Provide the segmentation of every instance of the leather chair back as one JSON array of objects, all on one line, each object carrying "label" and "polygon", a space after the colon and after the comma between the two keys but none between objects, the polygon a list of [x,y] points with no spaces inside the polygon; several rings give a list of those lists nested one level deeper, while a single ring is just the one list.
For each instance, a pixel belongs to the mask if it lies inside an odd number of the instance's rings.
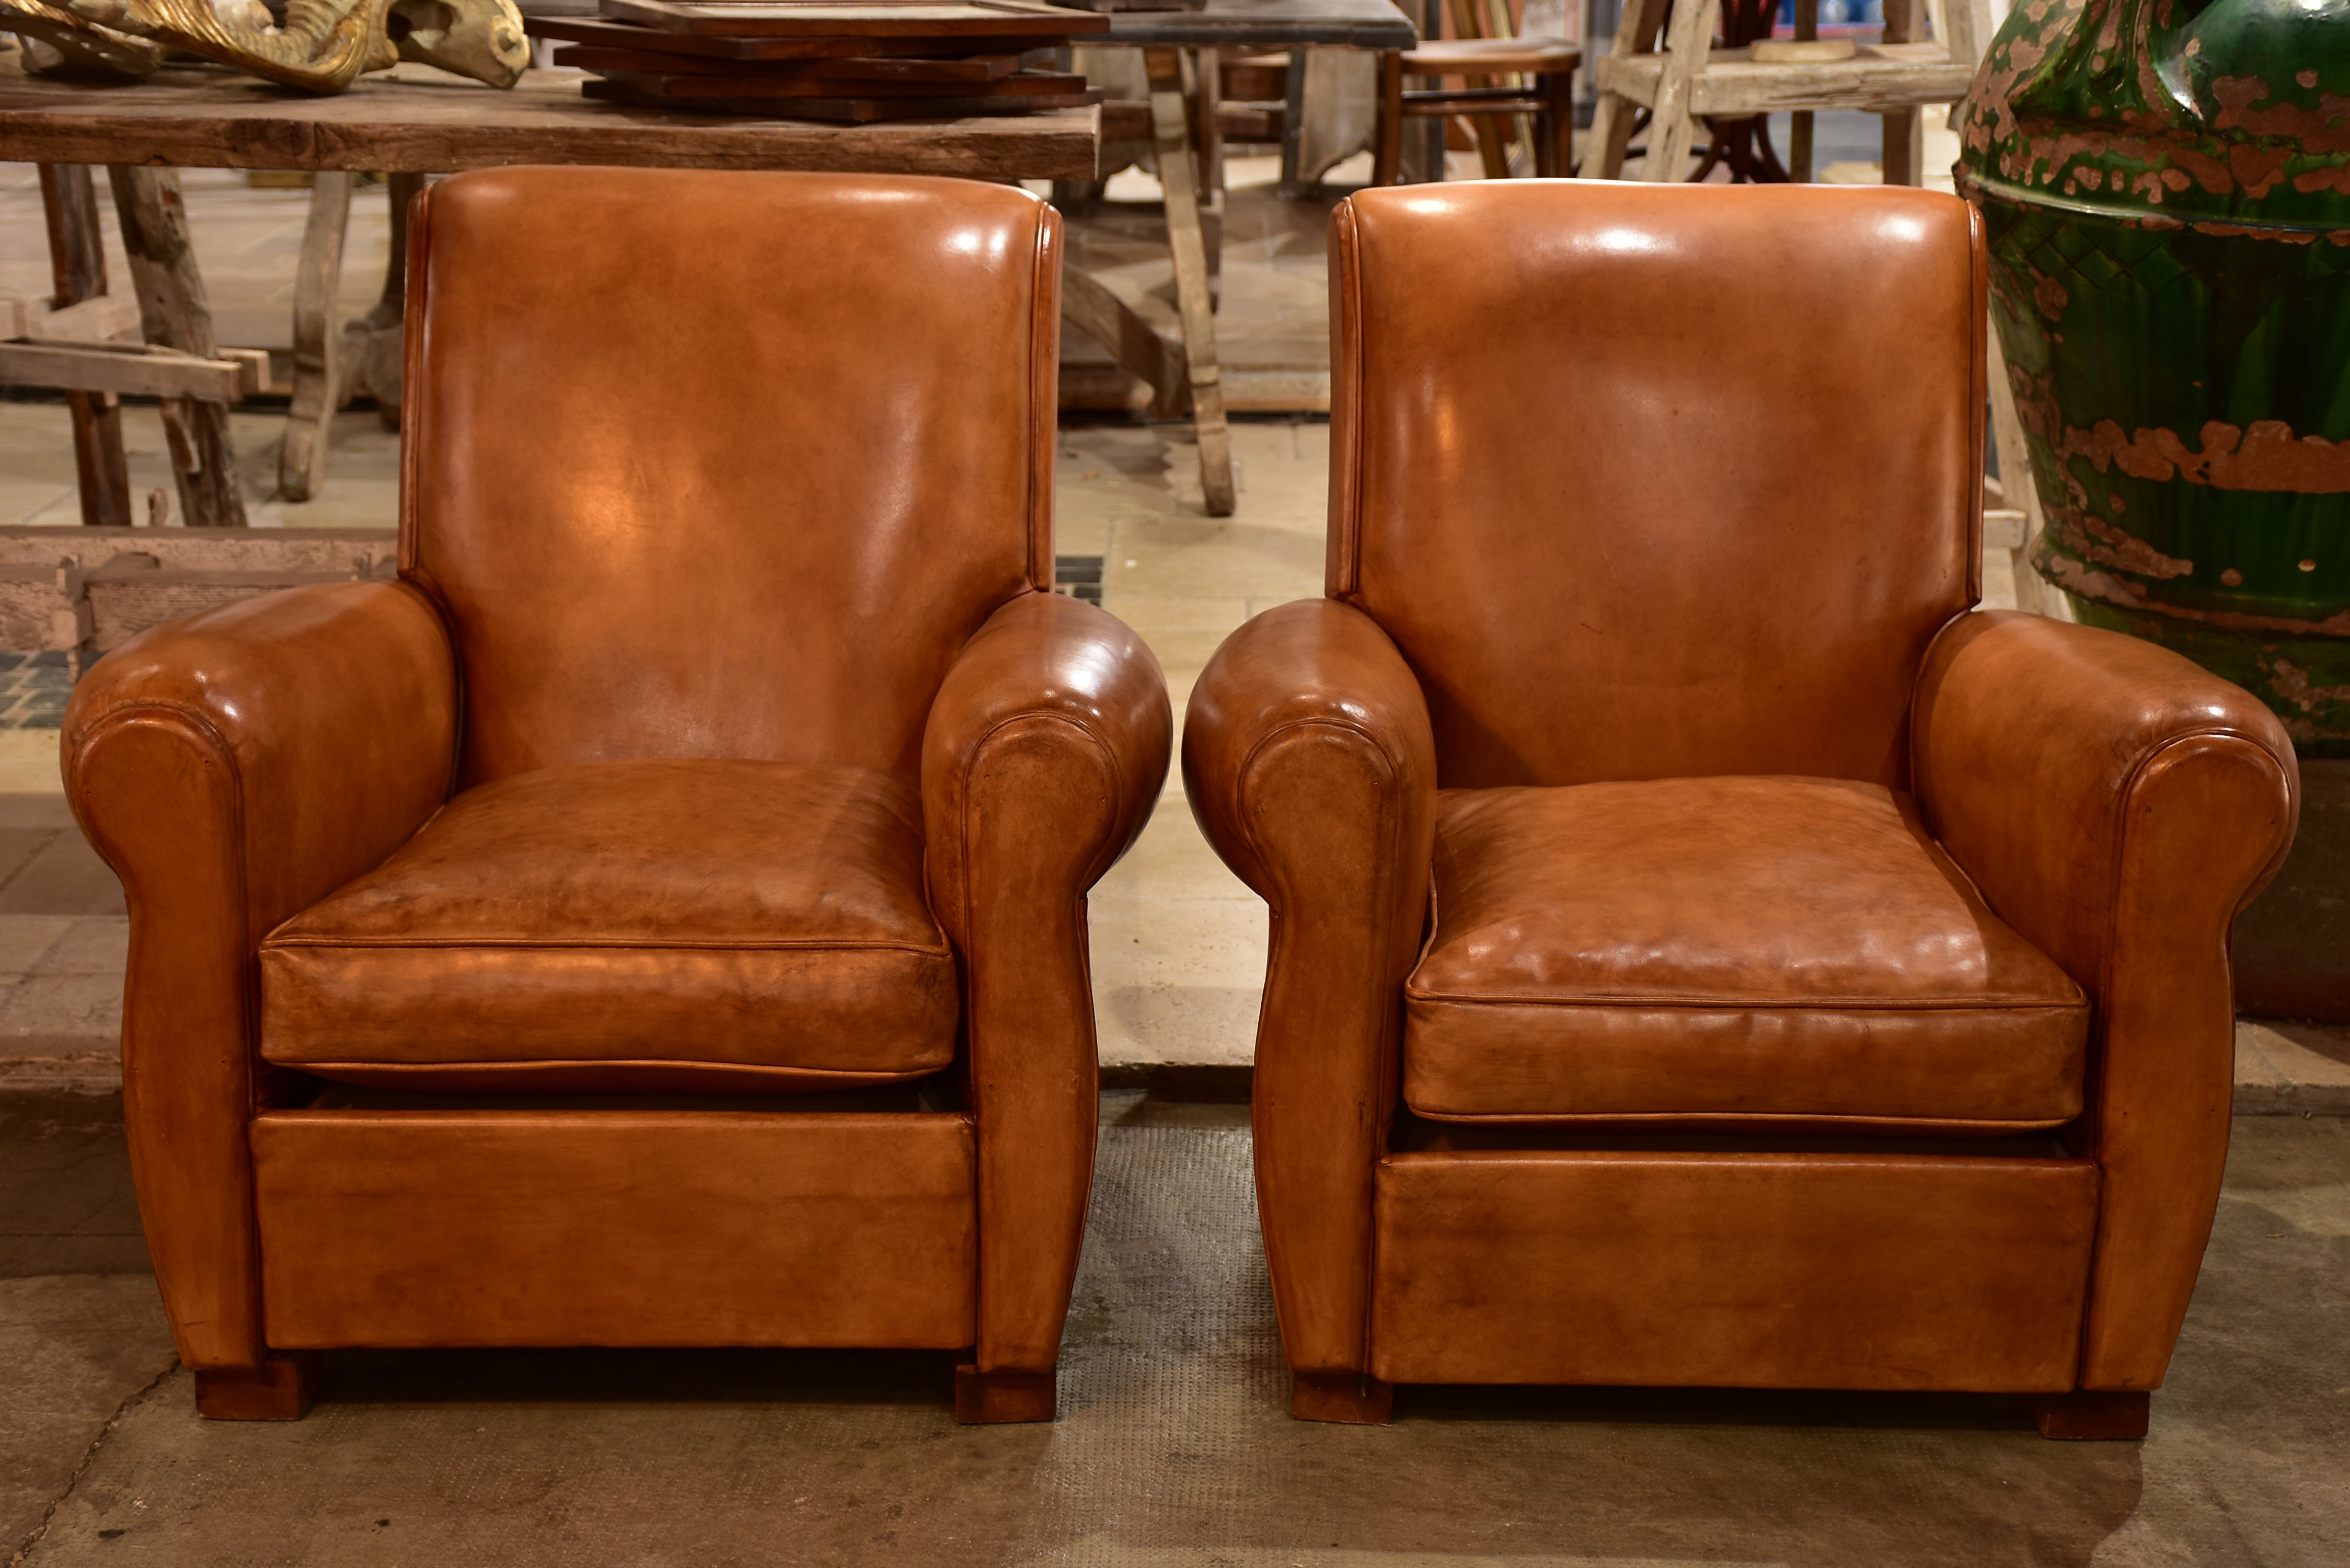
[{"label": "leather chair back", "polygon": [[458,784],[568,763],[651,757],[728,757],[860,765],[915,774],[924,720],[951,659],[991,612],[1027,587],[1050,587],[1059,223],[1050,208],[1019,189],[974,182],[789,173],[517,168],[460,173],[419,198],[411,223],[400,571],[440,604],[460,654],[467,700]]},{"label": "leather chair back", "polygon": [[1332,476],[1327,594],[1365,609],[1396,640],[1426,690],[1445,788],[1739,774],[1787,774],[1907,784],[1907,716],[1916,674],[1933,633],[1979,597],[1984,410],[1984,254],[1979,217],[1957,199],[1916,190],[1494,182],[1362,192],[1335,214]]}]

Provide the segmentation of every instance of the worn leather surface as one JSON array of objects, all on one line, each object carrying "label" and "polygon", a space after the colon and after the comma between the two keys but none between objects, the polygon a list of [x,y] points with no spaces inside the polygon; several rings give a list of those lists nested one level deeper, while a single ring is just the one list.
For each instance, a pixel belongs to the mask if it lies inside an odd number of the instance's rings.
[{"label": "worn leather surface", "polygon": [[2080,1113],[2088,1007],[2079,986],[1989,911],[1963,875],[1925,835],[1908,796],[1852,780],[1728,777],[1444,792],[1439,803],[1434,865],[1436,929],[1406,988],[1402,1097],[1418,1115],[1435,1118],[1712,1120],[1993,1132],[2064,1124]]},{"label": "worn leather surface", "polygon": [[2281,865],[2297,822],[2299,786],[2295,755],[2278,719],[2255,699],[2169,650],[2118,634],[1997,610],[1962,617],[1938,639],[1918,687],[1915,774],[1924,818],[1974,878],[1993,909],[2085,983],[2095,1002],[2085,1139],[2104,1172],[2097,1257],[2083,1355],[2083,1387],[2130,1390],[2159,1386],[2189,1303],[2216,1208],[2226,1153],[2233,1078],[2233,1004],[2226,942],[2234,916]]},{"label": "worn leather surface", "polygon": [[960,1115],[837,1113],[399,1111],[268,1111],[253,1125],[261,1257],[271,1345],[281,1346],[785,1345],[958,1348],[972,1340],[975,1251],[971,1125]]},{"label": "worn leather surface", "polygon": [[1388,1381],[2054,1391],[2074,1386],[2099,1179],[2092,1160],[1833,1153],[1491,1152],[1388,1155],[1378,1171],[1378,1285],[1370,1371]]},{"label": "worn leather surface", "polygon": [[1024,587],[1050,587],[1050,473],[1057,356],[1058,218],[1020,188],[952,180],[619,169],[521,168],[467,171],[432,187],[411,233],[400,568],[443,606],[466,670],[468,708],[462,778],[468,784],[556,763],[643,757],[728,756],[914,771],[928,706],[955,653],[992,612]]},{"label": "worn leather surface", "polygon": [[[2291,838],[2295,784],[2282,732],[2252,699],[2150,645],[2026,618],[1979,614],[1984,267],[1980,227],[1960,202],[1913,191],[1492,183],[1361,192],[1334,213],[1331,522],[1326,603],[1259,617],[1231,639],[1195,687],[1184,740],[1188,795],[1212,844],[1274,911],[1256,1093],[1260,1202],[1287,1359],[1306,1375],[1895,1385],[1911,1348],[1933,1386],[2125,1389],[2158,1382],[2193,1285],[2224,1156],[2230,1073],[2226,930]],[[1726,841],[1711,820],[1589,849],[1575,888],[1494,844],[1486,961],[1540,950],[1533,978],[1632,987],[1586,1010],[1648,1032],[1585,1040],[1570,1084],[1533,1044],[1451,1061],[1441,1085],[1401,1037],[1432,861],[1439,790],[1546,789],[1745,777],[1913,794],[1849,794],[1852,836],[1787,843],[1805,886],[1771,892],[1769,839]],[[1959,1140],[1872,1188],[1809,1153],[1733,1202],[1696,1143],[1868,1130],[1983,1132],[2072,1114],[2064,1143],[2094,1158],[2011,1185],[1984,1145]],[[1665,1108],[1666,1128],[1459,1127],[1484,1146],[1415,1152],[1433,1182],[1466,1182],[1419,1228],[1416,1265],[1369,1195],[1411,1067],[1414,1098],[1482,1107],[1590,1096]],[[1686,1168],[1535,1180],[1492,1142],[1516,1135],[1566,1154],[1575,1139],[1692,1138]],[[1673,988],[1728,977],[1750,994],[1705,1044]],[[2073,1002],[2033,952],[2056,966],[2090,1005],[2085,1051],[2054,1024]],[[1973,1025],[1928,1017],[1929,977],[1970,1003]],[[1627,891],[1659,873],[1688,890],[1677,909]],[[1775,933],[1752,892],[1790,898]],[[1753,1105],[1835,1108],[1762,1122]],[[1603,1235],[1610,1203],[1643,1224]]]},{"label": "worn leather surface", "polygon": [[1140,834],[1166,779],[1172,721],[1162,674],[1148,646],[1113,618],[1070,597],[1040,592],[1017,597],[993,616],[960,654],[937,695],[924,737],[920,776],[931,901],[964,962],[967,1091],[977,1130],[981,1307],[973,1367],[980,1373],[1046,1372],[1055,1366],[1084,1230],[1099,1100],[1084,894]]},{"label": "worn leather surface", "polygon": [[673,760],[578,764],[508,776],[463,793],[387,862],[275,929],[261,945],[263,1056],[336,1080],[495,1092],[767,1092],[880,1082],[941,1070],[953,1061],[958,1003],[954,958],[923,897],[921,805],[911,781],[875,770],[735,760]]},{"label": "worn leather surface", "polygon": [[1268,1265],[1286,1355],[1300,1372],[1360,1371],[1368,1349],[1372,1169],[1395,1116],[1401,985],[1420,944],[1426,911],[1436,794],[1433,740],[1420,688],[1395,646],[1367,615],[1326,599],[1287,604],[1252,618],[1222,644],[1195,682],[1183,731],[1186,795],[1208,841],[1270,907],[1270,954],[1255,1054],[1253,1120],[1255,1170]]},{"label": "worn leather surface", "polygon": [[1327,593],[1372,615],[1419,674],[1447,788],[1743,773],[1849,777],[1904,787],[1908,695],[1927,642],[1979,593],[1984,273],[1978,219],[1957,199],[1923,191],[1799,186],[1684,187],[1606,182],[1487,182],[1360,192],[1333,214],[1333,479]]},{"label": "worn leather surface", "polygon": [[[402,1343],[447,1343],[488,1332],[627,1340],[972,1345],[997,1369],[1050,1376],[1075,1267],[1097,1106],[1083,895],[1141,827],[1164,776],[1170,718],[1156,663],[1113,618],[1048,596],[1059,286],[1058,219],[1023,191],[967,181],[518,168],[455,175],[419,200],[410,242],[401,582],[301,590],[172,627],[114,654],[82,685],[66,740],[76,808],[131,891],[126,1064],[134,1162],[165,1300],[191,1366],[256,1368],[265,1355],[264,1276],[287,1284],[286,1333],[338,1342],[400,1314],[379,1295],[471,1250],[494,1303],[415,1293]],[[338,1121],[270,1147],[273,1219],[257,1220],[248,1135],[257,1113],[307,1102],[316,1080],[263,1057],[265,999],[271,1050],[412,1088],[632,1093],[824,1087],[957,1063],[972,1078],[969,1175],[955,1196],[907,1210],[877,1168],[923,1162],[928,1133],[886,1129],[797,1168],[843,1196],[838,1214],[802,1239],[728,1153],[723,1116],[618,1130],[633,1111],[583,1111],[597,1137],[536,1124],[512,1131],[573,1177],[516,1179],[536,1205],[480,1196],[530,1156],[457,1137],[430,1146]],[[352,1200],[394,1175],[479,1218],[436,1231],[431,1204],[385,1231],[378,1265],[339,1237]],[[780,1279],[800,1267],[837,1272],[811,1291],[841,1306],[818,1341]],[[731,1254],[684,1238],[781,1227]],[[290,1251],[255,1243],[312,1201]],[[628,1188],[637,1165],[677,1177],[674,1194]],[[956,909],[931,914],[934,873],[954,878]],[[892,1295],[913,1252],[927,1282]]]},{"label": "worn leather surface", "polygon": [[116,649],[84,675],[66,712],[60,743],[66,794],[86,835],[123,881],[131,919],[122,1027],[125,1115],[146,1240],[182,1360],[198,1368],[258,1366],[263,1342],[246,1124],[265,1087],[254,1051],[254,950],[263,932],[382,859],[441,805],[452,765],[457,720],[457,671],[442,625],[422,596],[401,584],[364,582],[308,587],[234,603],[159,627]]}]

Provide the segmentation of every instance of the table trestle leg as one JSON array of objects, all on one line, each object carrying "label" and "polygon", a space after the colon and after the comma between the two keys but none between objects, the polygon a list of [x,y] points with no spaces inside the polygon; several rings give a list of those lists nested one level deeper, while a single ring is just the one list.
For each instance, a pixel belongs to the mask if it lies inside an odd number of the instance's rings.
[{"label": "table trestle leg", "polygon": [[[109,286],[93,172],[88,165],[41,164],[38,172],[53,271],[53,306],[60,309],[106,294]],[[68,391],[67,397],[75,446],[78,498],[83,524],[99,526],[129,526],[133,519],[119,396],[109,392]]]},{"label": "table trestle leg", "polygon": [[[210,359],[217,349],[203,286],[192,246],[179,175],[175,169],[131,165],[109,168],[109,181],[139,305],[145,340]],[[164,413],[183,520],[188,526],[243,526],[245,522],[225,401],[177,397],[165,401]]]},{"label": "table trestle leg", "polygon": [[1201,225],[1201,202],[1184,92],[1181,53],[1172,47],[1144,49],[1153,121],[1157,161],[1162,187],[1206,510],[1212,516],[1231,515],[1235,506],[1234,478],[1214,336],[1209,272]]},{"label": "table trestle leg", "polygon": [[342,334],[333,317],[340,275],[354,175],[346,171],[319,171],[315,175],[296,279],[293,325],[292,395],[279,456],[278,488],[286,500],[308,501],[316,492],[328,428],[343,382],[339,362]]}]

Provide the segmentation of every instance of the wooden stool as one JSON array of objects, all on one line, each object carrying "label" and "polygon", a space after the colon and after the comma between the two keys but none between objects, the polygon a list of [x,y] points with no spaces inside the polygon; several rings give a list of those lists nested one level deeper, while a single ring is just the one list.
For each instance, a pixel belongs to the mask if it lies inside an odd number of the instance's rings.
[{"label": "wooden stool", "polygon": [[[1581,55],[1575,45],[1544,38],[1479,38],[1426,43],[1412,50],[1382,52],[1379,63],[1379,99],[1373,184],[1385,185],[1399,182],[1403,120],[1408,117],[1534,115],[1536,175],[1548,178],[1572,171],[1573,83]],[[1534,77],[1533,88],[1492,87],[1404,91],[1402,84],[1406,75],[1480,78],[1504,74]]]},{"label": "wooden stool", "polygon": [[[1862,109],[1884,117],[1884,182],[1916,185],[1921,182],[1918,109],[1922,105],[1955,103],[1966,95],[1990,28],[1986,0],[1950,0],[1947,41],[1918,43],[1923,0],[1886,0],[1883,42],[1860,47],[1842,58],[1804,57],[1835,52],[1804,39],[1790,58],[1757,60],[1747,48],[1715,50],[1710,47],[1721,16],[1721,0],[1683,0],[1665,21],[1669,0],[1625,0],[1613,52],[1598,60],[1599,97],[1589,142],[1590,174],[1619,179],[1638,110],[1651,112],[1644,180],[1680,181],[1698,140],[1697,120],[1791,111],[1796,115],[1797,175],[1808,178],[1810,111]],[[1816,6],[1798,6],[1799,36],[1814,28]]]}]

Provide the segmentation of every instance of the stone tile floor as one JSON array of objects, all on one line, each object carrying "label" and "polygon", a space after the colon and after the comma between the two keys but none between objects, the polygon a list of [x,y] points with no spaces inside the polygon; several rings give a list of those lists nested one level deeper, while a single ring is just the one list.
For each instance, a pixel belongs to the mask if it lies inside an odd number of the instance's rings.
[{"label": "stone tile floor", "polygon": [[0,652],[0,729],[57,729],[73,684],[67,653],[56,650],[35,653]]}]

